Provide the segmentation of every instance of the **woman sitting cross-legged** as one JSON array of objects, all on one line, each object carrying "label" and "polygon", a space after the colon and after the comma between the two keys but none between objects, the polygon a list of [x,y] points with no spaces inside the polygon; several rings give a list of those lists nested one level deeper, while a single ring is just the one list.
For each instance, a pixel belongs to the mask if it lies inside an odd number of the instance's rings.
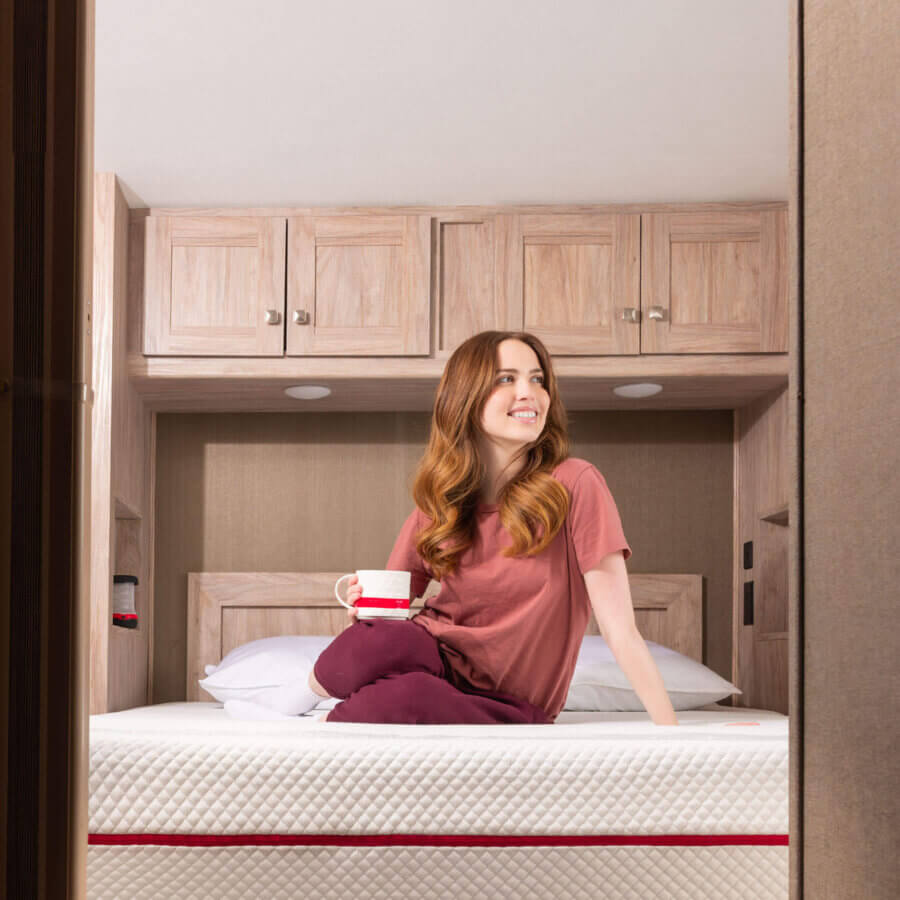
[{"label": "woman sitting cross-legged", "polygon": [[[357,620],[332,641],[317,659],[309,683],[317,699],[328,696],[342,699],[327,715],[327,721],[438,724],[552,723],[563,707],[591,610],[614,655],[656,725],[678,724],[657,668],[635,624],[625,562],[631,555],[616,506],[602,474],[589,461],[569,456],[566,420],[549,354],[541,341],[529,333],[486,331],[463,342],[449,358],[437,390],[428,444],[412,485],[415,507],[400,530],[385,568],[412,572],[411,597],[422,596],[431,578],[440,582],[441,590],[409,621]],[[362,593],[354,575],[347,596],[351,605]]]}]

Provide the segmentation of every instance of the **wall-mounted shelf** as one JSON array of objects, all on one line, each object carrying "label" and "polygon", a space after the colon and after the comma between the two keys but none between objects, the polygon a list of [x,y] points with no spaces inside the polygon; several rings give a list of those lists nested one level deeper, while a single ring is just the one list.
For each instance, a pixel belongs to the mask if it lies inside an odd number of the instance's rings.
[{"label": "wall-mounted shelf", "polygon": [[[430,411],[446,359],[416,357],[290,357],[276,358],[146,357],[132,353],[127,362],[131,382],[149,409],[156,411],[314,411]],[[567,410],[730,409],[744,406],[788,384],[789,363],[788,354],[694,354],[686,355],[605,356],[553,359]],[[653,381],[663,385],[663,392],[644,400],[629,400],[612,394],[613,386],[636,381]],[[333,393],[323,400],[303,401],[285,396],[284,387],[301,383],[325,384]]]},{"label": "wall-mounted shelf", "polygon": [[760,520],[783,526],[789,525],[789,510],[787,506],[783,506],[760,514]]}]

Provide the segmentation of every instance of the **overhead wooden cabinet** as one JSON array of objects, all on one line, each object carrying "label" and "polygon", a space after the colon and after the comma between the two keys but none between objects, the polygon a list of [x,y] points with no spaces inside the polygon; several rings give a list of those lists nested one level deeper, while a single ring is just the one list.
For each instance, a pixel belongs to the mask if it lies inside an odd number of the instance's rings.
[{"label": "overhead wooden cabinet", "polygon": [[[660,354],[787,353],[787,209],[722,208],[553,212],[435,209],[427,215],[388,210],[320,214],[311,209],[286,218],[239,214],[208,217],[172,213],[146,217],[143,353],[149,356],[432,356],[444,360],[467,338],[484,330],[525,330],[540,337],[555,357]],[[431,317],[431,291],[435,295],[435,322]]]},{"label": "overhead wooden cabinet", "polygon": [[786,211],[751,212],[691,212],[642,215],[640,353],[681,353],[788,352],[787,293],[788,289]]},{"label": "overhead wooden cabinet", "polygon": [[290,356],[312,355],[349,356],[428,355],[430,351],[430,216],[353,215],[349,216],[308,216],[288,218],[288,232],[286,353]]},{"label": "overhead wooden cabinet", "polygon": [[509,328],[510,314],[505,305],[501,306],[505,298],[497,289],[497,252],[495,215],[480,216],[470,213],[456,213],[435,216],[435,254],[432,261],[437,314],[435,358],[447,358],[466,339],[484,330],[503,330]]},{"label": "overhead wooden cabinet", "polygon": [[640,349],[639,329],[622,318],[624,310],[640,306],[640,214],[540,214],[496,217],[500,281],[498,307],[508,311],[510,329],[521,329],[539,336],[553,356],[637,354]]},{"label": "overhead wooden cabinet", "polygon": [[284,348],[285,217],[149,217],[145,224],[145,257],[143,354],[194,356],[202,355],[281,356]]}]

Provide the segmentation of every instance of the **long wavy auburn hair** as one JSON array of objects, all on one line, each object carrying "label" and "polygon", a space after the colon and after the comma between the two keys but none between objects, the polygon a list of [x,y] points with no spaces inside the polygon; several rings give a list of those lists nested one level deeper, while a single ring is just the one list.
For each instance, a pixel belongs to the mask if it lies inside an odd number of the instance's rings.
[{"label": "long wavy auburn hair", "polygon": [[476,529],[476,509],[487,470],[478,450],[477,436],[485,434],[481,424],[482,411],[495,386],[500,342],[513,338],[530,346],[539,358],[550,402],[543,430],[536,440],[526,445],[514,460],[526,457],[521,471],[504,485],[497,498],[501,521],[514,542],[502,552],[504,556],[537,555],[551,542],[563,524],[569,508],[568,490],[550,474],[569,454],[568,424],[548,350],[538,338],[526,332],[484,331],[463,342],[449,358],[438,385],[428,444],[414,476],[412,494],[417,507],[431,519],[431,524],[416,535],[416,550],[431,568],[437,580],[456,569],[459,558],[472,543]]}]

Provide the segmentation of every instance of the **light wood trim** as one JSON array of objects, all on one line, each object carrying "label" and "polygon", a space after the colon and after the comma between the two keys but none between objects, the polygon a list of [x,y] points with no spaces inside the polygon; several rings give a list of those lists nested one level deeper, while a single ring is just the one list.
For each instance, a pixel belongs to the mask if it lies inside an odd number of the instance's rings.
[{"label": "light wood trim", "polygon": [[[390,358],[304,358],[264,359],[221,358],[146,358],[134,354],[129,360],[130,380],[149,408],[162,411],[430,411],[446,359]],[[559,357],[553,360],[566,409],[724,409],[742,407],[787,384],[787,355],[728,355],[663,356]],[[662,383],[664,391],[644,400],[629,400],[612,394],[613,386],[635,380]],[[299,401],[285,396],[284,387],[300,383],[326,384],[333,393],[321,401]]]},{"label": "light wood trim", "polygon": [[426,355],[431,352],[430,330],[431,320],[431,233],[430,218],[426,216],[405,216],[404,226],[405,250],[404,271],[405,303],[402,308],[403,353]]},{"label": "light wood trim", "polygon": [[[287,354],[294,355],[310,352],[315,338],[316,318],[316,220],[311,217],[287,218],[287,244],[285,321],[286,337],[285,345]],[[301,310],[308,315],[308,324],[298,325],[293,322],[294,310]]]},{"label": "light wood trim", "polygon": [[[319,412],[352,411],[360,412],[411,411],[431,412],[433,406],[437,381],[405,378],[387,379],[361,377],[353,379],[329,379],[326,383],[333,393],[322,400],[296,400],[285,395],[282,389],[293,384],[304,383],[323,384],[320,378],[281,379],[278,383],[253,383],[231,377],[212,382],[196,379],[181,381],[178,386],[154,384],[141,392],[145,401],[154,410],[170,412]],[[679,410],[732,409],[745,406],[786,384],[782,377],[732,378],[706,378],[701,382],[656,376],[651,380],[663,386],[663,393],[642,400],[622,398],[611,393],[615,386],[642,376],[632,376],[627,379],[622,377],[569,380],[560,379],[560,390],[566,410]]]},{"label": "light wood trim", "polygon": [[[128,253],[129,215],[123,194],[113,173],[98,173],[94,180],[94,207],[92,329],[91,513],[90,638],[90,711],[94,714],[141,705],[147,701],[146,676],[151,616],[144,616],[151,606],[152,589],[148,539],[153,501],[151,489],[148,431],[152,417],[127,376]],[[119,562],[127,561],[139,579],[138,600],[142,616],[135,631],[112,626],[112,580],[119,552],[125,556]],[[136,520],[126,541],[118,531],[121,520]]]},{"label": "light wood trim", "polygon": [[[737,409],[733,414],[733,430],[732,447],[733,469],[732,538],[733,545],[732,586],[732,667],[730,680],[744,692],[745,688],[741,686],[741,659],[747,656],[746,650],[742,650],[740,645],[743,626],[743,604],[742,585],[744,572],[743,565],[741,517],[742,505],[741,506],[742,489],[740,442],[741,426]],[[732,705],[738,705],[738,695],[731,698]]]},{"label": "light wood trim", "polygon": [[[737,705],[775,710],[788,715],[787,642],[791,572],[788,560],[790,476],[791,469],[788,454],[788,392],[786,388],[734,412],[734,580],[732,681],[744,692],[734,700]],[[754,625],[743,625],[743,584],[752,580],[754,584]],[[743,569],[743,543],[753,540],[753,567],[747,570]]]},{"label": "light wood trim", "polygon": [[127,328],[127,353],[130,358],[133,354],[143,354],[144,312],[144,267],[145,253],[146,217],[136,218],[131,215],[129,225],[128,271]]},{"label": "light wood trim", "polygon": [[154,623],[156,606],[154,581],[155,577],[156,493],[156,457],[157,413],[146,410],[146,438],[145,461],[147,476],[148,515],[144,524],[144,575],[146,583],[145,595],[147,599],[144,610],[145,624],[147,636],[147,674],[146,695],[148,704],[153,704]]},{"label": "light wood trim", "polygon": [[[413,358],[377,357],[361,359],[340,357],[267,359],[231,357],[199,358],[147,358],[136,354],[129,357],[129,376],[138,384],[154,379],[237,377],[244,379],[277,378],[352,378],[361,376],[391,378],[434,378],[436,383],[444,369],[447,360]],[[734,374],[738,377],[773,376],[786,379],[788,371],[787,354],[707,354],[695,356],[669,355],[609,357],[553,358],[554,369],[560,377],[662,377],[699,378]]]},{"label": "light wood trim", "polygon": [[762,350],[769,352],[787,352],[789,348],[789,319],[788,298],[789,276],[788,241],[788,213],[786,209],[760,212],[762,238],[760,263],[761,333]]},{"label": "light wood trim", "polygon": [[787,203],[783,200],[765,201],[708,202],[698,203],[655,203],[587,204],[507,205],[490,206],[480,205],[440,206],[321,207],[226,207],[134,208],[131,213],[134,218],[153,216],[290,216],[429,215],[467,215],[480,217],[493,215],[604,214],[753,211],[785,210]]},{"label": "light wood trim", "polygon": [[[448,213],[433,217],[432,250],[432,343],[435,359],[447,360],[461,342],[479,332],[493,328],[507,328],[509,315],[498,290],[496,223],[494,215],[478,216],[462,213]],[[456,254],[444,252],[447,246],[456,250]]]},{"label": "light wood trim", "polygon": [[[188,608],[186,696],[188,700],[208,700],[197,681],[204,675],[206,665],[219,663],[223,655],[223,614],[225,610],[259,611],[262,617],[268,609],[302,609],[306,614],[302,617],[304,634],[336,635],[351,622],[333,596],[333,584],[344,572],[319,573],[188,573]],[[638,627],[645,638],[672,648],[698,661],[702,661],[702,576],[689,574],[629,574],[629,584]],[[420,608],[426,600],[439,592],[440,585],[432,580],[421,598],[413,601],[412,608]],[[592,613],[585,634],[599,634],[596,621]]]},{"label": "light wood trim", "polygon": [[113,502],[111,494],[111,455],[113,367],[112,363],[115,254],[116,185],[114,174],[98,173],[94,179],[92,319],[92,384],[95,401],[92,411],[91,470],[91,581],[90,674],[90,713],[107,711],[108,691],[109,631],[111,619],[111,594],[108,582],[112,564],[112,544]]},{"label": "light wood trim", "polygon": [[522,233],[521,228],[522,220],[521,216],[509,212],[496,215],[495,222],[495,287],[498,306],[506,312],[506,329],[524,331],[524,307],[522,301],[524,286],[524,274],[521,256]]}]

